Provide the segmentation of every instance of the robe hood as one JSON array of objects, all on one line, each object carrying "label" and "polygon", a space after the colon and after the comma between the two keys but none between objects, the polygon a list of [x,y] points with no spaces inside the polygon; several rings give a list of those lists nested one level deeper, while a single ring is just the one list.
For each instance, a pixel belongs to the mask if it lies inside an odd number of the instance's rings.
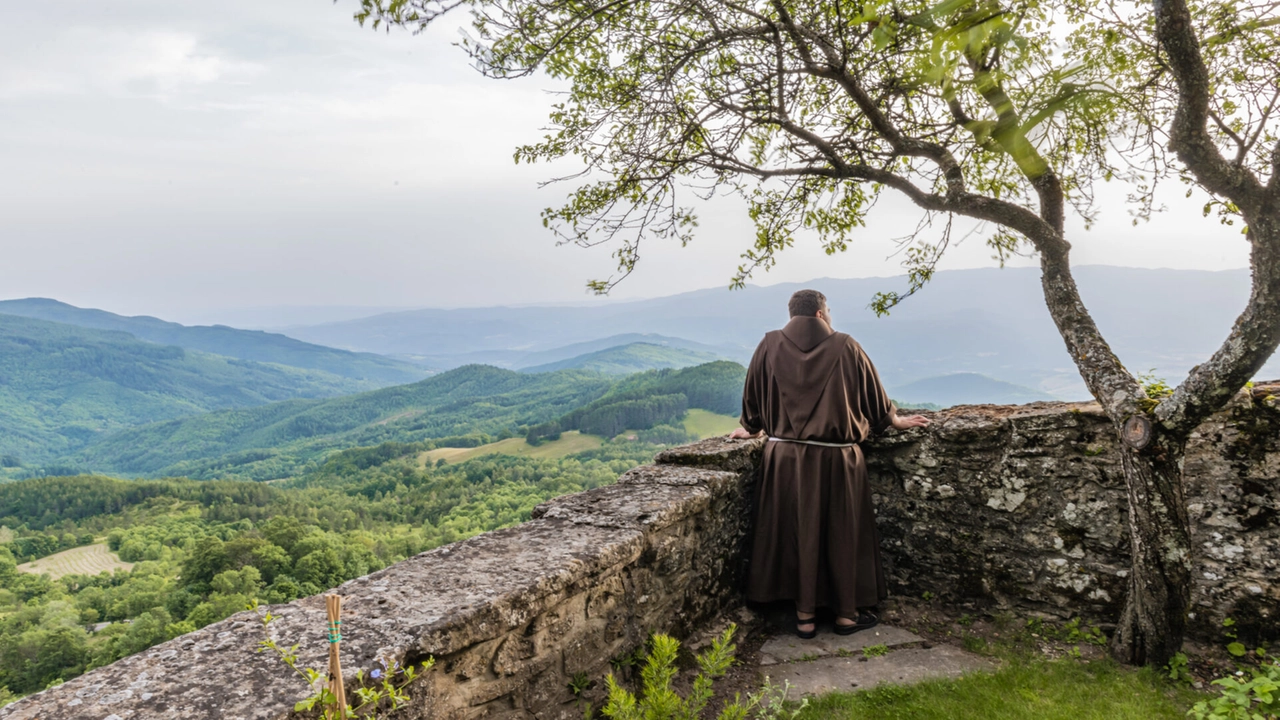
[{"label": "robe hood", "polygon": [[795,316],[784,326],[780,332],[801,351],[807,353],[833,335],[835,331],[822,319],[815,316]]}]

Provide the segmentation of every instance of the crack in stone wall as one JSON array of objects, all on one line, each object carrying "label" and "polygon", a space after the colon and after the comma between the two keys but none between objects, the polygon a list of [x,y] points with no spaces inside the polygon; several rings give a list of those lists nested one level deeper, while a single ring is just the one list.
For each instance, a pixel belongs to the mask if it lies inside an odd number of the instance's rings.
[{"label": "crack in stone wall", "polygon": [[[380,661],[415,662],[432,655],[438,665],[410,688],[414,703],[398,717],[437,720],[582,717],[568,683],[577,672],[598,681],[654,631],[686,637],[740,603],[751,494],[763,442],[717,438],[665,451],[652,464],[627,472],[616,484],[555,499],[536,507],[531,521],[429,551],[336,588],[344,596],[343,663],[349,674]],[[1024,406],[965,406],[935,413],[929,430],[892,434],[865,444],[891,590],[900,595],[932,594],[945,602],[977,610],[1112,622],[1120,609],[1128,563],[1125,493],[1113,429],[1095,403],[1036,403]],[[1197,562],[1192,631],[1215,641],[1223,617],[1234,617],[1242,639],[1275,639],[1280,608],[1280,415],[1274,395],[1280,385],[1266,385],[1243,393],[1199,428],[1188,447],[1186,469]],[[0,709],[0,720],[275,720],[286,718],[308,691],[277,659],[257,651],[263,628],[253,613],[241,613]],[[318,596],[268,608],[280,618],[269,626],[273,639],[286,646],[299,643],[299,665],[323,669],[327,652],[323,598]]]}]

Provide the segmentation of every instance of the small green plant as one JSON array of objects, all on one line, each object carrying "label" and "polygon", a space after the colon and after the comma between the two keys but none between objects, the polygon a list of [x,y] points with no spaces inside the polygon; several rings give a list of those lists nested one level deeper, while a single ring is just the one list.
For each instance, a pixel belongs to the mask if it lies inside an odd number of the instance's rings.
[{"label": "small green plant", "polygon": [[935,598],[935,594],[930,591],[925,591],[922,595],[922,599],[927,602],[931,601]]},{"label": "small green plant", "polygon": [[592,705],[585,700],[582,695],[592,684],[590,679],[586,672],[579,671],[574,674],[568,684],[568,688],[575,697],[583,714],[584,720],[591,720],[594,716],[594,710]]},{"label": "small green plant", "polygon": [[888,646],[882,643],[863,647],[862,652],[863,656],[867,658],[876,657],[886,655],[889,651]]},{"label": "small green plant", "polygon": [[983,637],[969,633],[965,633],[962,637],[962,644],[965,650],[976,653],[982,653],[988,649],[988,643]]},{"label": "small green plant", "polygon": [[974,618],[966,613],[961,615],[957,621],[959,625],[966,627],[970,626],[974,622]]},{"label": "small green plant", "polygon": [[[640,665],[644,662],[646,655],[645,645],[640,645],[629,652],[621,654],[610,659],[610,664],[615,673],[621,674],[623,671]],[[648,642],[652,644],[652,635]]]},{"label": "small green plant", "polygon": [[1154,375],[1155,368],[1150,368],[1147,373],[1139,373],[1135,375],[1137,379],[1150,399],[1158,401],[1163,398],[1171,396],[1175,389],[1168,385],[1167,381]]},{"label": "small green plant", "polygon": [[1092,645],[1105,646],[1107,641],[1105,634],[1098,627],[1088,627],[1082,628],[1080,618],[1075,618],[1064,625],[1060,634],[1060,638],[1070,643],[1084,642]]},{"label": "small green plant", "polygon": [[[641,671],[642,690],[639,698],[618,684],[612,673],[607,676],[608,701],[602,711],[605,716],[614,720],[681,720],[699,718],[713,696],[713,682],[724,675],[733,664],[735,647],[731,642],[737,626],[731,625],[722,635],[714,640],[710,648],[695,659],[699,670],[686,697],[682,698],[670,687],[677,673],[676,662],[680,642],[664,634],[654,634],[650,642],[650,651]],[[789,683],[778,689],[766,681],[765,688],[743,700],[740,695],[722,708],[717,720],[776,720],[780,718],[793,719],[798,712],[788,710],[786,699]]]},{"label": "small green plant", "polygon": [[568,688],[575,697],[580,695],[590,687],[591,681],[586,673],[579,671],[574,674],[568,684]]},{"label": "small green plant", "polygon": [[1189,662],[1187,656],[1182,652],[1177,652],[1169,662],[1167,667],[1168,671],[1168,677],[1176,683],[1187,684],[1191,684],[1193,679],[1189,671]]},{"label": "small green plant", "polygon": [[[429,658],[417,666],[410,665],[402,667],[396,662],[384,663],[367,673],[362,669],[356,673],[357,686],[353,693],[358,702],[354,706],[348,703],[343,709],[346,716],[370,719],[385,717],[384,713],[400,708],[409,702],[410,697],[404,688],[419,675],[434,666],[434,658]],[[261,620],[264,637],[259,643],[259,652],[273,652],[311,688],[316,689],[313,695],[297,703],[294,708],[296,713],[319,708],[325,720],[341,717],[337,700],[332,691],[325,685],[326,674],[311,668],[297,666],[297,644],[284,648],[271,639],[267,631],[269,624],[277,618],[268,611],[259,613],[259,603],[255,600],[246,607],[258,614]],[[364,684],[371,679],[372,685]]]},{"label": "small green plant", "polygon": [[808,699],[802,698],[798,704],[788,703],[788,697],[791,687],[789,681],[784,681],[783,685],[779,686],[773,685],[770,679],[767,675],[760,691],[749,696],[747,706],[755,711],[751,716],[753,720],[795,720],[808,705]]},{"label": "small green plant", "polygon": [[1200,720],[1275,720],[1280,717],[1280,662],[1273,658],[1256,668],[1236,671],[1233,675],[1215,680],[1211,683],[1219,687],[1217,697],[1199,702],[1188,712],[1188,716]]}]

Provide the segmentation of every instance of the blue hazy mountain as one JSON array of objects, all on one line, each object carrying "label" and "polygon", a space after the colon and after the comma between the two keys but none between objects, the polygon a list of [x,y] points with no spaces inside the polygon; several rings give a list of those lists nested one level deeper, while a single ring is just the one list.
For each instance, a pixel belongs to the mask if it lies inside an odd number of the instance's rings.
[{"label": "blue hazy mountain", "polygon": [[[828,295],[836,327],[858,338],[876,363],[887,385],[896,386],[957,372],[970,372],[1032,388],[1062,399],[1083,399],[1089,396],[1044,305],[1038,268],[939,271],[929,285],[881,319],[866,307],[876,291],[905,290],[905,278],[820,279],[733,291],[712,289],[647,300],[590,306],[540,306],[408,311],[287,330],[291,337],[347,349],[430,358],[444,367],[505,355],[519,368],[519,357],[627,333],[694,339],[723,356],[745,364],[762,334],[787,322],[786,300],[797,288],[814,287]],[[1111,345],[1128,367],[1177,381],[1216,350],[1249,297],[1250,280],[1248,270],[1202,271],[1083,266],[1074,270],[1085,303]],[[1258,378],[1280,377],[1280,364],[1273,359]]]},{"label": "blue hazy mountain", "polygon": [[1000,404],[1018,404],[1055,399],[1047,393],[1031,388],[994,379],[978,373],[962,372],[918,380],[907,384],[888,388],[890,393],[896,400],[911,403],[930,403],[945,407],[963,404],[995,403]]},{"label": "blue hazy mountain", "polygon": [[690,367],[722,359],[716,354],[645,342],[633,342],[541,365],[522,368],[523,372],[538,373],[569,369],[583,369],[610,375],[623,375],[653,369]]},{"label": "blue hazy mountain", "polygon": [[431,374],[425,367],[371,353],[353,352],[309,343],[276,333],[232,328],[223,325],[205,326],[187,326],[147,316],[123,316],[101,310],[81,308],[50,299],[29,298],[18,300],[0,301],[0,313],[95,329],[126,332],[141,340],[240,359],[320,371],[358,382],[351,391],[414,382]]}]

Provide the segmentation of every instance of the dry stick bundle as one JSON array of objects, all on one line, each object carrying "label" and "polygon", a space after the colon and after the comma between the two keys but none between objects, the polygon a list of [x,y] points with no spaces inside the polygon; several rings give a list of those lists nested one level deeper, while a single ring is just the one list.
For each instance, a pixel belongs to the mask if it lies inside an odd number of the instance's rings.
[{"label": "dry stick bundle", "polygon": [[346,699],[340,660],[341,622],[341,611],[342,597],[335,594],[330,594],[325,596],[328,619],[329,663],[328,686],[335,700],[335,710],[331,717],[340,720],[346,720]]}]

